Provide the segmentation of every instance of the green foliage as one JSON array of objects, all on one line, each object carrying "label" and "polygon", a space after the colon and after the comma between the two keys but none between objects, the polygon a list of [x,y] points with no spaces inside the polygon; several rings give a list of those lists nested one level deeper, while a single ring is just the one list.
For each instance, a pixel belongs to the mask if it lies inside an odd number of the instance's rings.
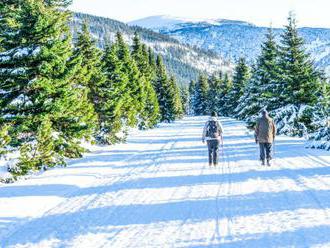
[{"label": "green foliage", "polygon": [[186,114],[190,114],[190,108],[189,104],[190,100],[190,95],[188,87],[181,87],[180,89],[179,87],[181,101],[183,110],[183,114],[188,115]]},{"label": "green foliage", "polygon": [[209,89],[209,85],[207,76],[201,74],[196,84],[194,94],[195,92],[194,98],[193,107],[195,115],[204,115],[208,114],[208,106],[209,102],[208,97]]},{"label": "green foliage", "polygon": [[281,75],[280,82],[280,89],[279,89],[285,104],[291,104],[298,105],[307,104],[312,105],[316,104],[320,95],[321,86],[320,73],[315,68],[309,56],[306,52],[303,46],[305,42],[299,37],[296,25],[296,21],[292,13],[288,19],[288,23],[282,36],[280,51],[280,59],[279,63]]},{"label": "green foliage", "polygon": [[262,51],[252,72],[252,77],[247,85],[235,111],[237,116],[247,121],[249,125],[253,125],[261,109],[265,108],[273,115],[277,124],[279,133],[296,136],[306,136],[320,128],[327,118],[327,109],[329,109],[328,87],[322,75],[314,66],[309,55],[305,50],[303,40],[299,37],[294,16],[290,14],[287,25],[284,32],[281,37],[281,42],[279,46],[276,43],[271,28],[262,47]]},{"label": "green foliage", "polygon": [[8,152],[8,148],[7,147],[10,143],[11,142],[11,138],[9,133],[10,125],[4,125],[0,130],[0,158]]},{"label": "green foliage", "polygon": [[183,116],[184,112],[181,95],[180,90],[180,89],[177,84],[174,76],[171,76],[170,79],[169,83],[170,89],[170,98],[172,99],[171,108],[172,108],[171,112],[173,113],[173,117],[172,117],[174,120]]},{"label": "green foliage", "polygon": [[157,76],[156,70],[160,71],[166,80],[163,86],[167,113],[163,120],[171,121],[183,114],[179,90],[174,79],[169,80],[164,65],[158,70],[153,51],[141,42],[136,34],[132,51],[119,32],[114,44],[105,46],[105,52],[99,49],[96,42],[91,36],[87,21],[84,22],[73,43],[68,25],[70,18],[70,13],[64,9],[70,1],[64,0],[28,0],[24,1],[0,1],[0,147],[0,156],[9,150],[21,153],[17,166],[12,168],[12,174],[21,175],[32,171],[57,165],[65,165],[65,158],[80,158],[86,150],[80,146],[82,140],[91,140],[94,136],[99,143],[110,144],[125,141],[129,127],[145,129],[154,127],[160,120],[160,108],[155,87]]},{"label": "green foliage", "polygon": [[140,121],[139,125],[140,129],[146,129],[154,127],[158,122],[160,117],[158,99],[155,90],[153,86],[153,82],[155,79],[155,68],[153,64],[154,59],[149,56],[153,56],[151,50],[149,53],[146,45],[142,44],[139,37],[136,32],[134,39],[133,38],[132,56],[134,60],[138,67],[140,74],[140,80],[142,84],[143,90],[141,97],[141,101],[144,103],[144,107],[140,113],[139,119]]},{"label": "green foliage", "polygon": [[283,100],[281,94],[278,94],[280,73],[278,64],[279,56],[278,48],[271,28],[265,38],[266,39],[261,48],[261,53],[257,60],[256,64],[252,70],[252,76],[245,88],[244,93],[239,100],[239,103],[235,111],[237,117],[248,121],[249,125],[253,126],[261,110],[266,109],[270,111],[274,110],[279,107]]},{"label": "green foliage", "polygon": [[229,93],[228,93],[226,105],[226,109],[229,114],[230,115],[234,115],[236,109],[238,105],[239,99],[243,96],[246,85],[247,85],[250,78],[250,70],[244,58],[240,58],[235,68],[234,74],[232,82],[232,87]]},{"label": "green foliage", "polygon": [[156,91],[158,99],[160,109],[161,117],[161,121],[171,122],[178,118],[182,116],[183,110],[181,101],[180,96],[179,89],[175,81],[174,77],[169,78],[166,71],[162,58],[159,54],[156,61],[156,77],[154,83],[154,87]]},{"label": "green foliage", "polygon": [[[21,151],[20,165],[25,173],[26,168],[37,169],[48,163],[51,167],[58,159],[62,160],[62,152],[55,149],[55,144],[76,144],[75,140],[90,137],[93,131],[94,121],[92,106],[88,101],[86,89],[81,89],[76,76],[79,72],[81,60],[72,56],[72,42],[67,24],[69,14],[60,7],[62,1],[52,4],[42,1],[26,0],[28,1],[14,2],[0,5],[0,14],[3,18],[0,23],[2,47],[4,51],[0,55],[0,90],[0,122],[1,126],[11,125],[9,134],[11,139],[9,145],[16,149]],[[42,138],[47,129],[48,141],[44,143]],[[44,152],[40,148],[45,144],[49,144]],[[48,132],[57,133],[56,137]],[[43,123],[46,118],[48,124]]]},{"label": "green foliage", "polygon": [[40,126],[38,128],[35,142],[25,143],[20,147],[20,155],[21,153],[19,164],[18,162],[17,167],[13,172],[13,174],[18,175],[22,175],[26,174],[29,170],[39,170],[43,168],[45,169],[48,167],[53,167],[57,165],[63,165],[65,164],[62,156],[55,152],[55,143],[53,135],[52,125],[49,119],[45,118],[41,122]]}]

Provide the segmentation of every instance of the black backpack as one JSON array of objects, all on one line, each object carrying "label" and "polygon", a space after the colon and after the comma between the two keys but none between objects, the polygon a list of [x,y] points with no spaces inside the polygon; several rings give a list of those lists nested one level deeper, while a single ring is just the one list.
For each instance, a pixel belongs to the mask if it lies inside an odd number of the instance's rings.
[{"label": "black backpack", "polygon": [[212,120],[210,121],[209,122],[207,127],[207,131],[206,136],[212,138],[218,138],[219,136],[219,129],[216,121]]}]

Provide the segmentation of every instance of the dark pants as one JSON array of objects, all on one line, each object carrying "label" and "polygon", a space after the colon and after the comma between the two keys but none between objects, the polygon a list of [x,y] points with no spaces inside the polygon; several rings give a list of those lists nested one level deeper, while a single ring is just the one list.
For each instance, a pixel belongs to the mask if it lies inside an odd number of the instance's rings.
[{"label": "dark pants", "polygon": [[260,159],[261,161],[265,161],[265,159],[270,160],[272,159],[272,144],[270,143],[261,143],[259,144],[260,148]]},{"label": "dark pants", "polygon": [[219,140],[208,140],[207,143],[208,147],[209,159],[209,164],[213,164],[212,163],[215,165],[218,164],[218,159],[219,143],[220,143]]}]

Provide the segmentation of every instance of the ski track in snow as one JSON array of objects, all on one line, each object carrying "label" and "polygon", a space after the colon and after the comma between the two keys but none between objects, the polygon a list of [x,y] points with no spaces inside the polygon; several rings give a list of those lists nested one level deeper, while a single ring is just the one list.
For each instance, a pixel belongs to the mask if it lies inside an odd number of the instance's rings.
[{"label": "ski track in snow", "polygon": [[246,247],[330,247],[330,152],[304,149],[304,140],[279,136],[276,142],[276,158],[272,167],[259,166],[257,147],[252,136],[241,122],[226,118],[221,119],[225,132],[223,153],[218,167],[209,167],[207,161],[207,148],[201,142],[201,132],[207,117],[189,117],[171,124],[162,124],[158,129],[135,132],[126,143],[110,147],[95,147],[84,159],[71,160],[67,168],[54,169],[15,184],[0,186],[0,247],[26,248],[31,247],[87,247]]}]

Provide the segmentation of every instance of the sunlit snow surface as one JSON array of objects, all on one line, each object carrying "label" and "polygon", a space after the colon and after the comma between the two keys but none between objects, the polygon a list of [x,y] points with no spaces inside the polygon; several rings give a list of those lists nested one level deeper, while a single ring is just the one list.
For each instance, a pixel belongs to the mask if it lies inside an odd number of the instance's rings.
[{"label": "sunlit snow surface", "polygon": [[126,144],[109,147],[94,147],[92,152],[83,159],[71,161],[67,168],[51,170],[27,180],[0,187],[0,247],[125,247],[302,247],[330,247],[330,152],[304,149],[303,140],[283,137],[278,138],[276,145],[276,159],[272,167],[261,167],[256,159],[258,151],[252,137],[241,122],[228,119],[222,119],[225,131],[225,144],[220,166],[216,168],[209,168],[206,159],[206,147],[201,142],[201,134],[206,117],[195,117],[182,120],[172,124],[161,125],[159,129],[134,133]]}]

